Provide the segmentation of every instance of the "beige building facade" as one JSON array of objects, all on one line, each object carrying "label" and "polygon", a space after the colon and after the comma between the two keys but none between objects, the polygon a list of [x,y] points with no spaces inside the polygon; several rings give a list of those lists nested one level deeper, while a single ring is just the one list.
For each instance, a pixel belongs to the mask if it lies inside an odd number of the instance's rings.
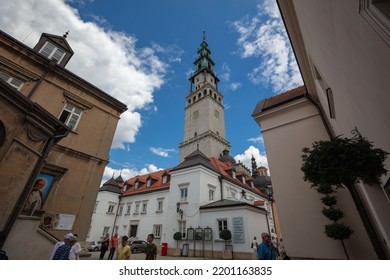
[{"label": "beige building facade", "polygon": [[[352,138],[351,131],[356,127],[360,133],[376,146],[390,153],[390,135],[386,121],[390,115],[387,106],[390,101],[388,76],[390,69],[389,5],[387,1],[352,0],[348,1],[289,1],[279,0],[278,4],[289,35],[304,80],[305,86],[259,102],[252,116],[260,126],[264,138],[280,221],[283,238],[287,252],[293,257],[302,258],[331,259],[345,259],[340,242],[331,240],[325,236],[323,226],[328,221],[321,213],[322,205],[316,192],[310,189],[310,184],[303,181],[303,174],[300,169],[302,163],[301,156],[303,147],[310,147],[314,141],[330,138],[339,135]],[[382,247],[385,259],[390,257],[390,233],[389,172],[382,180],[382,186],[367,186],[361,183],[357,187],[369,213]],[[365,231],[358,214],[347,190],[340,190],[338,204],[345,214],[343,221],[354,230],[352,237],[345,242],[350,257],[354,259],[374,259],[378,258]],[[389,157],[384,164],[387,170],[390,166]]]},{"label": "beige building facade", "polygon": [[[29,133],[26,114],[13,109],[3,102],[8,111],[1,110],[0,118],[4,126],[6,141],[17,143],[22,142],[26,151],[23,156],[36,159],[27,162],[21,161],[11,153],[9,145],[0,146],[0,173],[5,175],[0,191],[5,194],[10,185],[17,185],[15,192],[7,195],[16,199],[6,201],[7,212],[2,217],[0,230],[2,234],[1,245],[11,259],[47,259],[54,241],[63,239],[63,235],[68,232],[78,233],[80,242],[86,239],[91,218],[103,172],[109,158],[109,152],[120,115],[127,109],[125,105],[108,94],[66,69],[66,65],[74,53],[66,40],[67,34],[60,36],[44,33],[35,47],[30,48],[4,32],[0,32],[0,71],[1,79],[27,101],[46,113],[37,117],[43,120],[48,118],[57,124],[51,130],[62,128],[62,138],[56,137],[48,148],[50,133]],[[10,122],[9,115],[17,115],[21,120],[17,123]],[[24,169],[25,176],[21,177],[14,170]],[[16,96],[8,95],[12,100]],[[19,134],[10,134],[17,130]],[[38,182],[43,182],[40,188]]]}]

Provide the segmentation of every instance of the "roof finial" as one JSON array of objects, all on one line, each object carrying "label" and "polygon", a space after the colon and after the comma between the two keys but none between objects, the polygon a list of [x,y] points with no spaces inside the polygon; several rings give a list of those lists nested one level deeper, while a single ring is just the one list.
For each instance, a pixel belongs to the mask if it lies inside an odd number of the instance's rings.
[{"label": "roof finial", "polygon": [[63,38],[67,38],[68,35],[70,31],[69,29],[63,36]]},{"label": "roof finial", "polygon": [[207,32],[203,31],[203,41],[206,41],[206,33]]},{"label": "roof finial", "polygon": [[115,172],[113,172],[112,178],[114,178],[115,174]]}]

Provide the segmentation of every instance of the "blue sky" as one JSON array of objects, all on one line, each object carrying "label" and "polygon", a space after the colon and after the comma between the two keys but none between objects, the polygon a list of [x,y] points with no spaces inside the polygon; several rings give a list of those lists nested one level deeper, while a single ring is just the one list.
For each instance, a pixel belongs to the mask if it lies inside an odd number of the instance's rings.
[{"label": "blue sky", "polygon": [[199,0],[195,1],[173,0],[135,0],[131,1],[75,0],[64,1],[60,0],[0,0],[0,28],[32,48],[43,32],[61,35],[70,30],[68,41],[75,53],[67,68],[126,104],[129,110],[121,116],[110,154],[110,162],[105,171],[103,181],[121,172],[124,179],[135,175],[175,166],[179,163],[179,145],[184,135],[184,114],[185,98],[189,90],[188,76],[192,70],[197,50],[202,40],[202,32],[206,31],[206,38],[215,64],[215,72],[220,77],[219,89],[224,95],[226,136],[231,145],[230,154],[250,167],[250,159],[253,154],[260,165],[268,166],[259,127],[251,116],[257,102],[303,84],[280,16],[274,0]]}]

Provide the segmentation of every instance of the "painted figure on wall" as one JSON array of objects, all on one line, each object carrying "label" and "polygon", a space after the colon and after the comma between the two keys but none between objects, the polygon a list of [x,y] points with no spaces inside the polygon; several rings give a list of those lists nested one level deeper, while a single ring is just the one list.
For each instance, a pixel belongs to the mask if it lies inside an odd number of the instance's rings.
[{"label": "painted figure on wall", "polygon": [[47,182],[43,179],[37,179],[34,184],[34,186],[31,192],[25,205],[25,208],[28,209],[31,214],[37,209],[40,209],[42,204],[43,199],[42,192],[41,190],[45,187],[46,183]]},{"label": "painted figure on wall", "polygon": [[27,209],[30,215],[33,215],[34,211],[37,210],[41,209],[44,202],[47,197],[52,186],[54,180],[54,176],[49,174],[41,173],[37,178],[37,179],[34,184],[33,188],[27,200],[25,205],[25,209]]}]

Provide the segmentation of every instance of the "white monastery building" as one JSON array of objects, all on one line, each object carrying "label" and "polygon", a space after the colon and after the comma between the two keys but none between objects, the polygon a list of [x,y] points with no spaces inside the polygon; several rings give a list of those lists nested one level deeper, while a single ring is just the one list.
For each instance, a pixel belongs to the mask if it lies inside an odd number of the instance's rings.
[{"label": "white monastery building", "polygon": [[[186,97],[184,139],[180,146],[180,163],[175,167],[136,177],[124,181],[121,177],[107,181],[100,189],[92,219],[88,240],[100,240],[106,233],[122,235],[127,235],[132,238],[145,240],[148,234],[153,233],[155,237],[155,243],[168,250],[168,255],[177,252],[176,248],[181,248],[184,255],[214,258],[221,258],[226,247],[232,250],[234,259],[250,259],[254,256],[250,245],[254,236],[260,237],[262,232],[269,232],[276,239],[275,225],[270,200],[266,193],[266,189],[271,186],[270,178],[264,174],[264,167],[257,168],[255,161],[252,158],[252,172],[240,163],[236,163],[229,153],[230,144],[225,138],[223,95],[218,89],[219,80],[214,71],[214,63],[204,35],[197,56],[194,62],[194,72],[190,78],[190,91]],[[230,229],[233,239],[227,243],[219,237],[219,232],[224,229]],[[177,241],[172,238],[176,232],[181,232],[182,241]]]}]

